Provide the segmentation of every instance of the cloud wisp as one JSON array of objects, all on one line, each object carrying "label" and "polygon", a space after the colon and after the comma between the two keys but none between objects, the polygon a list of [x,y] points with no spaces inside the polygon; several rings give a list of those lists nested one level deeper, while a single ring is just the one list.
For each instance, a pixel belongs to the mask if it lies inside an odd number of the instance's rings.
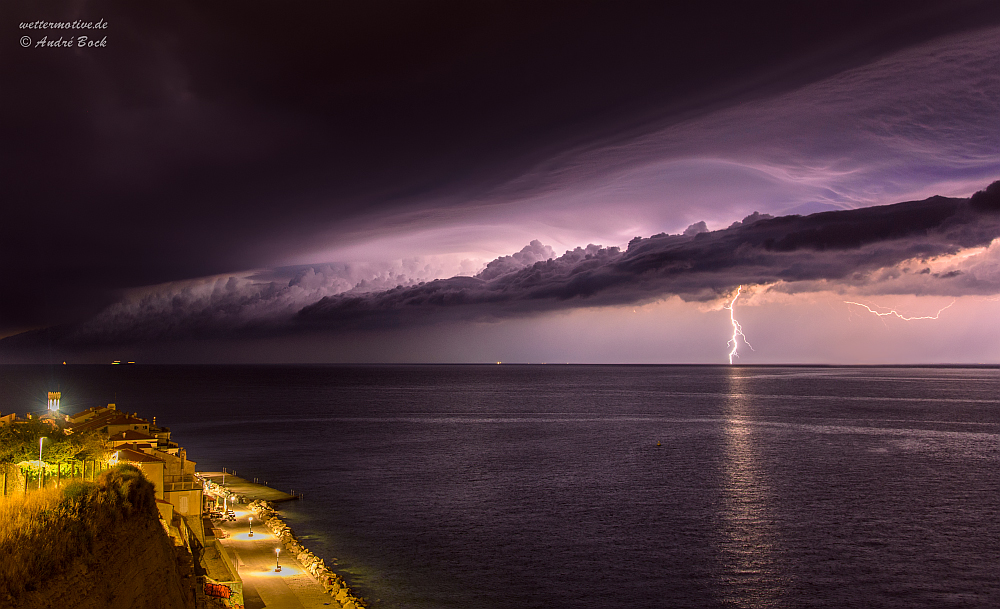
[{"label": "cloud wisp", "polygon": [[1000,75],[1000,28],[994,27],[932,41],[775,96],[725,107],[709,114],[672,122],[635,137],[588,145],[566,153],[509,184],[516,193],[540,191],[527,197],[534,214],[542,208],[558,223],[587,227],[592,235],[615,233],[632,224],[676,229],[698,219],[707,219],[710,225],[757,210],[774,214],[805,213],[827,209],[845,209],[924,198],[932,195],[967,196],[1000,173]]},{"label": "cloud wisp", "polygon": [[[583,143],[547,157],[504,182],[448,197],[410,202],[423,212],[396,210],[391,243],[406,244],[410,253],[446,246],[461,251],[507,251],[536,237],[561,249],[590,242],[621,246],[634,236],[675,231],[702,219],[713,229],[756,210],[781,215],[863,207],[940,195],[965,197],[1000,174],[1000,56],[994,51],[1000,43],[1000,27],[989,27],[929,41],[782,93],[727,105],[691,116],[670,115],[634,131]],[[344,254],[326,246],[298,254],[294,262],[337,259]],[[357,245],[369,259],[380,255],[385,242]],[[423,236],[432,226],[434,238]],[[342,243],[331,236],[327,243]]]}]

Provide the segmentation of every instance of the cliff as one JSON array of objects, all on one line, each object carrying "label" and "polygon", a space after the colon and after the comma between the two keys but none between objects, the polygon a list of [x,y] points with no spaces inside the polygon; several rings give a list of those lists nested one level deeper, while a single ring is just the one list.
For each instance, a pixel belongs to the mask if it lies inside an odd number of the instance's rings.
[{"label": "cliff", "polygon": [[178,563],[191,564],[183,548],[175,549],[159,518],[152,484],[133,466],[121,465],[103,473],[95,483],[73,482],[44,504],[44,496],[35,502],[30,526],[19,525],[11,531],[14,521],[0,521],[0,552],[4,559],[0,575],[0,607],[39,609],[51,607],[74,607],[80,609],[141,609],[194,608],[194,575],[189,567],[178,567]]}]

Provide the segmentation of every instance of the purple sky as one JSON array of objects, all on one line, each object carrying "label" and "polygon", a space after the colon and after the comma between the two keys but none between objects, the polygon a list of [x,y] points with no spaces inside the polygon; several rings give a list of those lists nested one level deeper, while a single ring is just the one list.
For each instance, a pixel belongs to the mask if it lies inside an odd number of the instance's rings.
[{"label": "purple sky", "polygon": [[[0,52],[3,115],[0,132],[4,202],[0,242],[0,362],[128,359],[150,362],[469,362],[726,363],[732,329],[728,305],[740,285],[747,286],[733,310],[753,348],[740,342],[738,363],[1000,363],[1000,261],[998,193],[964,200],[1000,178],[1000,8],[993,2],[815,2],[717,3],[703,9],[616,3],[364,3],[348,9],[324,3],[212,5],[179,2],[151,8],[124,2],[49,4],[18,1],[0,16],[7,39]],[[22,22],[106,20],[106,48],[40,48],[37,41],[93,32],[21,28]],[[937,196],[949,197],[880,211],[874,207]]]}]

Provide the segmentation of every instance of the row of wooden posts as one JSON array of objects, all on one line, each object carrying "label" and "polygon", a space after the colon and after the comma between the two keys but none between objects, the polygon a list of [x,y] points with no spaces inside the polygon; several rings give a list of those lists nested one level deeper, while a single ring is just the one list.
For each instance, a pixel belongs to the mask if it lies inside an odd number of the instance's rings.
[{"label": "row of wooden posts", "polygon": [[[53,484],[61,486],[64,480],[68,481],[74,479],[95,480],[100,473],[108,468],[107,462],[102,460],[86,460],[70,462],[68,476],[63,476],[64,464],[57,464],[55,476],[46,476],[46,471],[44,467],[40,474],[40,485],[38,477],[34,479],[34,488],[44,488]],[[2,468],[2,491],[4,497],[19,492],[26,494],[31,485],[25,468],[19,468],[11,472],[13,468],[9,466]],[[10,480],[12,472],[14,480]]]}]

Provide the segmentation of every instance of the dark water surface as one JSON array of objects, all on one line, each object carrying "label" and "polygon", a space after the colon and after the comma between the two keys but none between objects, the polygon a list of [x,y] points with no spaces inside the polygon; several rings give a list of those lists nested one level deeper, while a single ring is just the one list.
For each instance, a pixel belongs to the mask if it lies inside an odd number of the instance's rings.
[{"label": "dark water surface", "polygon": [[329,560],[378,608],[630,607],[1000,607],[1000,370],[993,368],[884,368],[536,366],[258,367],[0,367],[0,412],[44,409],[44,393],[57,382],[70,411],[110,401],[169,426],[201,470],[234,469],[243,477],[264,479],[273,487],[304,492],[305,500],[282,508],[304,544]]}]

